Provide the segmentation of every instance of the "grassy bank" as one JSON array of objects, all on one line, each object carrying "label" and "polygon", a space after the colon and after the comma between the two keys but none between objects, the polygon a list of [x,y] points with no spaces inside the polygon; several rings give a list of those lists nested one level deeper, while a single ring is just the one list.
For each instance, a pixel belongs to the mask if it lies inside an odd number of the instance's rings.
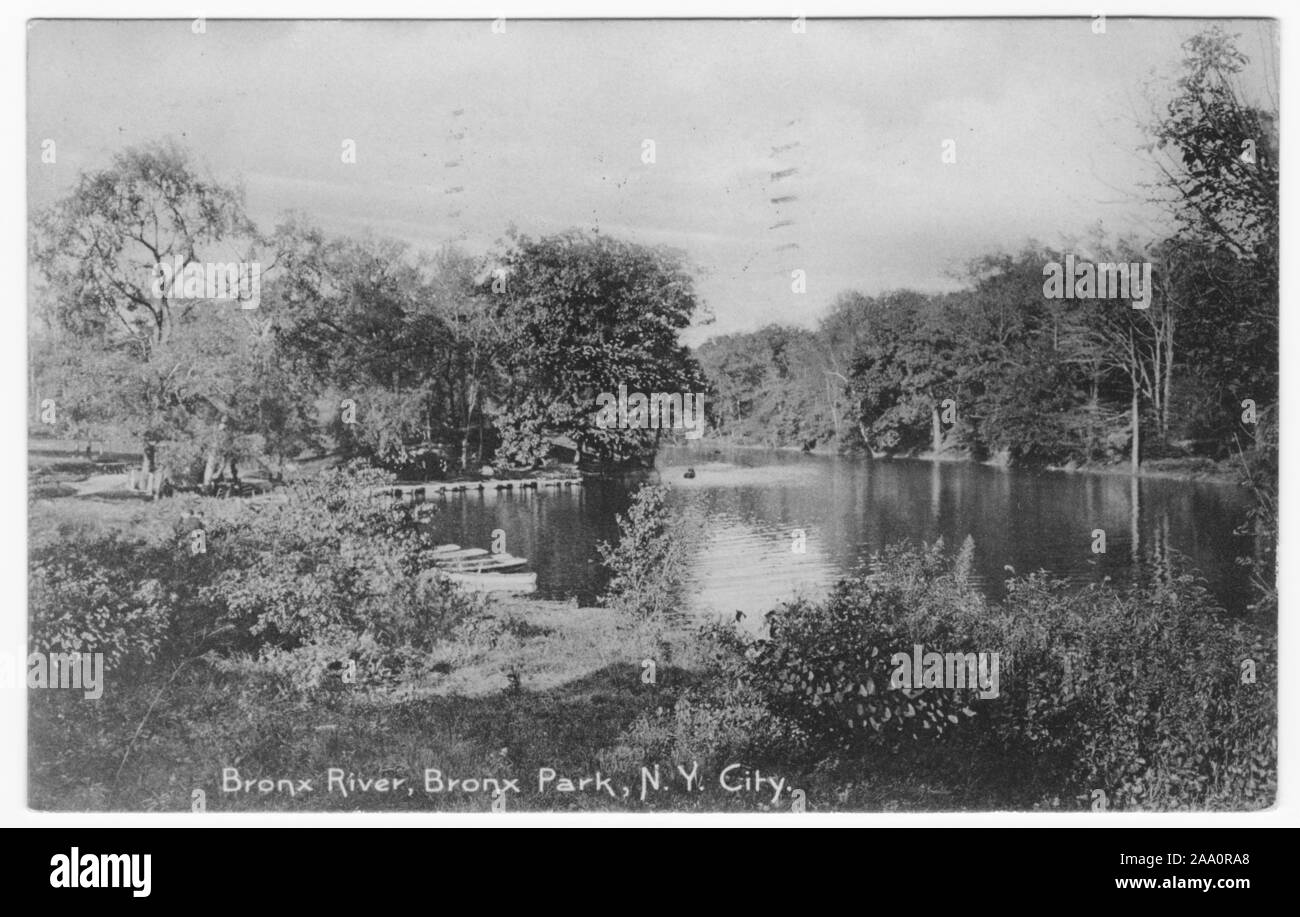
[{"label": "grassy bank", "polygon": [[[764,634],[686,623],[673,614],[690,525],[669,513],[658,489],[645,490],[620,524],[621,539],[604,556],[615,575],[602,608],[524,598],[476,600],[424,579],[426,542],[398,510],[358,496],[357,479],[327,475],[284,503],[186,498],[144,504],[86,497],[32,503],[32,650],[106,652],[102,697],[71,689],[30,691],[30,805],[47,810],[218,811],[294,810],[485,811],[499,804],[513,810],[853,811],[1032,810],[1143,809],[1251,809],[1272,804],[1276,778],[1276,643],[1269,623],[1227,619],[1189,573],[1121,592],[1107,585],[1077,589],[1036,576],[1017,579],[1004,600],[991,602],[970,583],[970,545],[952,555],[940,546],[891,548],[873,577],[846,581],[824,602],[797,602],[772,611]],[[893,657],[918,645],[995,656],[1003,667],[991,690],[898,684]],[[176,536],[185,511],[205,514],[205,551]]]},{"label": "grassy bank", "polygon": [[[1020,808],[1034,790],[998,773],[993,759],[976,768],[940,753],[927,762],[887,753],[812,767],[806,762],[718,754],[725,735],[693,735],[676,755],[657,756],[649,745],[700,726],[670,716],[680,698],[707,679],[693,640],[674,641],[671,653],[683,663],[656,664],[655,683],[646,683],[644,660],[661,657],[662,645],[630,638],[605,611],[540,600],[518,599],[491,605],[481,641],[469,636],[439,660],[447,669],[393,694],[331,684],[296,698],[252,674],[221,673],[204,664],[192,665],[173,680],[165,672],[135,684],[108,684],[102,701],[91,703],[66,692],[32,692],[31,805],[40,810],[189,811],[200,789],[209,811],[489,811],[491,792],[436,791],[451,778],[515,780],[521,792],[506,794],[510,810],[790,811],[796,788],[804,792],[809,811]],[[273,779],[276,789],[227,791],[235,770],[240,781]],[[396,788],[347,782],[348,777],[407,781]],[[641,782],[659,764],[660,787]],[[127,753],[126,744],[143,721],[139,737]],[[765,783],[745,787],[757,771]],[[689,788],[684,773],[698,775]]]}]

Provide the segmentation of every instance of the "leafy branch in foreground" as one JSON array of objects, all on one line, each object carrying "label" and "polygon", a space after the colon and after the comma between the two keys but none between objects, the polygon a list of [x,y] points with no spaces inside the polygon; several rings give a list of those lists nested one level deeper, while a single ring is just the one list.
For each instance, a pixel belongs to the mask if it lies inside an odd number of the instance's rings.
[{"label": "leafy branch in foreground", "polygon": [[635,622],[664,622],[678,605],[685,582],[691,553],[699,533],[698,522],[689,508],[675,510],[668,505],[669,488],[661,485],[643,485],[635,494],[627,513],[617,517],[620,536],[615,546],[603,541],[598,547],[603,563],[613,574],[602,603]]}]

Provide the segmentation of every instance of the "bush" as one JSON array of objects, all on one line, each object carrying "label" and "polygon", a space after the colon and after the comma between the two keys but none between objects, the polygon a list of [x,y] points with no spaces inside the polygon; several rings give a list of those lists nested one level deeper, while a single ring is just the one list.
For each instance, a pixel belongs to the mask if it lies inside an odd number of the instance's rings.
[{"label": "bush", "polygon": [[204,551],[196,553],[174,532],[157,532],[151,540],[126,541],[113,534],[58,532],[59,540],[42,542],[33,549],[30,572],[31,641],[38,650],[104,652],[108,664],[149,663],[165,654],[173,662],[215,649],[254,656],[265,651],[272,670],[300,667],[295,687],[319,684],[318,657],[336,663],[351,659],[378,684],[411,665],[396,660],[425,653],[482,605],[447,582],[427,575],[434,538],[413,520],[410,506],[392,506],[372,491],[388,479],[377,472],[352,468],[294,484],[284,502],[210,501]]},{"label": "bush", "polygon": [[702,627],[694,647],[700,652],[695,666],[701,677],[700,685],[688,688],[654,712],[641,713],[622,733],[619,744],[607,758],[611,770],[622,771],[669,762],[689,766],[698,762],[701,773],[714,773],[737,761],[755,762],[772,758],[788,763],[792,752],[806,745],[806,738],[792,722],[773,715],[763,698],[743,676],[745,638],[734,628],[718,621]]},{"label": "bush", "polygon": [[391,503],[372,491],[388,480],[377,471],[334,471],[290,486],[288,500],[261,506],[258,511],[216,521],[208,535],[208,550],[221,568],[204,592],[205,601],[225,607],[224,619],[249,638],[249,644],[290,649],[334,636],[341,629],[372,636],[383,646],[408,644],[421,649],[431,646],[476,606],[474,601],[447,584],[427,576],[436,541],[425,528],[416,524],[409,506]]},{"label": "bush", "polygon": [[[736,635],[718,642],[723,683],[734,678],[750,690],[773,719],[790,723],[815,757],[824,761],[844,750],[937,750],[939,736],[953,739],[942,751],[1017,777],[1014,786],[1047,788],[1047,798],[1028,799],[1029,804],[1073,799],[1086,806],[1100,789],[1110,808],[1256,808],[1271,804],[1276,792],[1276,636],[1245,621],[1228,620],[1194,576],[1176,573],[1123,589],[1104,583],[1083,588],[1037,575],[1011,580],[1003,603],[987,602],[969,581],[970,540],[955,560],[947,559],[941,545],[892,548],[877,559],[878,573],[841,583],[825,602],[794,602],[769,615],[770,635],[755,639]],[[971,688],[914,688],[891,684],[892,654],[909,654],[918,643],[927,651],[999,654],[999,696],[976,700]]]},{"label": "bush", "polygon": [[164,644],[171,620],[171,608],[164,582],[169,564],[164,552],[143,543],[111,537],[79,538],[33,549],[29,570],[29,643],[34,651],[103,653],[106,665],[117,669],[151,663]]},{"label": "bush", "polygon": [[1111,808],[1254,808],[1271,804],[1276,790],[1276,638],[1242,621],[1227,620],[1194,576],[1183,574],[1123,591],[1104,584],[1080,589],[1036,575],[1012,582],[1007,602],[1006,642],[1013,672],[989,734],[1007,754],[1026,758],[1038,770],[1052,775],[1065,798],[1089,799],[1100,789]]},{"label": "bush", "polygon": [[628,513],[617,517],[620,536],[616,545],[601,543],[598,547],[603,562],[613,575],[601,602],[627,617],[630,623],[663,623],[678,605],[697,529],[687,511],[675,513],[667,507],[668,487],[644,484],[634,495]]},{"label": "bush", "polygon": [[796,723],[820,751],[857,748],[881,738],[894,742],[938,734],[973,714],[974,687],[955,691],[895,684],[895,653],[911,658],[914,645],[941,652],[986,652],[998,649],[986,603],[968,579],[973,544],[968,541],[956,563],[950,566],[940,544],[913,552],[903,546],[889,550],[879,560],[884,574],[843,581],[824,602],[797,601],[768,615],[769,636],[745,648],[749,680],[774,714]]},{"label": "bush", "polygon": [[662,708],[652,714],[641,714],[620,736],[620,769],[625,770],[660,764],[699,764],[700,773],[715,774],[728,765],[740,761],[750,761],[774,746],[788,747],[799,738],[785,722],[774,719],[759,697],[751,692],[722,698],[703,692],[688,692],[668,708]]}]

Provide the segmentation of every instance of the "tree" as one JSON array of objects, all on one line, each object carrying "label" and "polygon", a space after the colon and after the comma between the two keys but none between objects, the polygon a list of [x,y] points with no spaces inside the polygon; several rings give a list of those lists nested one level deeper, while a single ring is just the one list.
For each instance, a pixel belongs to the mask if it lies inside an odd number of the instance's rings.
[{"label": "tree", "polygon": [[1160,199],[1169,205],[1179,224],[1176,250],[1181,268],[1168,292],[1178,295],[1184,343],[1179,348],[1216,396],[1220,430],[1231,425],[1243,398],[1250,398],[1264,409],[1277,403],[1279,203],[1278,108],[1276,97],[1248,99],[1240,78],[1250,60],[1237,47],[1235,37],[1216,24],[1193,36],[1184,46],[1183,74],[1163,113],[1148,126],[1151,141],[1147,148],[1166,181]]},{"label": "tree", "polygon": [[292,213],[278,226],[272,240],[278,254],[276,337],[280,351],[310,379],[321,398],[325,422],[348,453],[364,454],[388,466],[398,467],[414,463],[430,444],[451,438],[448,367],[452,348],[448,326],[428,298],[428,289],[422,266],[403,243],[381,238],[331,239]]},{"label": "tree", "polygon": [[187,266],[213,261],[239,261],[233,246],[244,243],[251,262],[257,234],[244,214],[242,192],[200,175],[185,152],[172,143],[154,143],[126,150],[114,158],[109,168],[82,176],[71,194],[34,216],[31,248],[33,261],[50,294],[42,304],[52,312],[51,321],[72,336],[85,339],[102,358],[94,362],[102,386],[97,391],[81,390],[78,409],[96,415],[126,411],[120,422],[142,442],[142,470],[155,471],[158,445],[174,440],[181,429],[203,418],[222,416],[221,394],[192,384],[198,376],[210,380],[220,374],[206,371],[213,354],[190,348],[184,336],[209,324],[202,319],[216,309],[239,311],[234,304],[175,297],[166,284],[157,283],[159,264]]},{"label": "tree", "polygon": [[[702,393],[703,374],[677,335],[690,324],[698,306],[692,278],[680,253],[594,235],[574,232],[537,239],[517,236],[499,260],[504,291],[496,296],[498,315],[507,337],[504,362],[512,383],[496,415],[505,450],[524,463],[540,459],[547,436],[565,436],[577,443],[580,454],[606,461],[624,461],[649,447],[659,435],[657,430],[600,428],[595,422],[599,393],[617,393],[621,384],[631,393]],[[526,438],[528,449],[516,448]]]},{"label": "tree", "polygon": [[478,464],[482,463],[487,408],[499,398],[505,380],[500,368],[507,341],[504,325],[493,300],[495,294],[505,292],[504,269],[488,270],[486,264],[475,261],[449,245],[439,252],[429,265],[429,277],[426,283],[427,301],[450,335],[450,346],[445,368],[449,415],[456,418],[455,425],[459,433],[459,459],[462,470],[470,467],[470,442],[477,417]]},{"label": "tree", "polygon": [[954,308],[956,302],[942,297],[931,298],[911,291],[900,291],[883,296],[872,305],[872,334],[859,349],[849,370],[854,389],[859,395],[858,420],[868,447],[891,452],[914,450],[928,444],[936,451],[943,446],[937,423],[942,402],[956,394],[962,317]]},{"label": "tree", "polygon": [[1276,99],[1250,104],[1239,84],[1239,76],[1250,61],[1221,26],[1215,24],[1185,42],[1184,72],[1164,116],[1148,127],[1153,139],[1148,148],[1173,194],[1172,205],[1187,237],[1220,244],[1242,258],[1259,260],[1261,269],[1276,257],[1278,224],[1278,147]]},{"label": "tree", "polygon": [[704,342],[695,352],[709,385],[710,422],[719,433],[762,441],[772,446],[807,445],[837,436],[842,405],[840,378],[829,369],[820,334],[801,329],[772,325],[748,334],[727,335]]}]

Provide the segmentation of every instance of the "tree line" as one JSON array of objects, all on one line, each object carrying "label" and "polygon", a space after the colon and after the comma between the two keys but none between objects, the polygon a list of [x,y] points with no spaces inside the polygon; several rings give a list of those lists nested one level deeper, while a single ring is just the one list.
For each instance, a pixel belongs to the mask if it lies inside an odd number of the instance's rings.
[{"label": "tree line", "polygon": [[[591,422],[598,394],[623,386],[642,391],[694,391],[700,388],[698,366],[677,338],[700,308],[689,267],[681,253],[580,231],[533,239],[509,230],[488,254],[475,258],[449,244],[430,254],[389,238],[330,236],[299,213],[286,214],[270,232],[259,229],[247,216],[241,190],[206,177],[187,151],[171,141],[125,149],[104,169],[83,175],[71,193],[34,216],[31,240],[34,287],[31,356],[34,405],[51,404],[54,432],[87,440],[128,440],[139,446],[142,469],[172,480],[209,482],[253,465],[279,476],[296,457],[313,454],[361,455],[388,469],[425,474],[478,468],[486,459],[512,467],[534,468],[560,441],[584,461],[628,462],[652,447],[658,431],[599,428]],[[196,271],[238,262],[259,265],[262,288],[257,306],[184,294],[186,287],[155,282],[159,263]]]},{"label": "tree line", "polygon": [[[1235,452],[1257,452],[1275,438],[1278,359],[1278,184],[1276,103],[1247,104],[1237,81],[1248,61],[1222,29],[1214,26],[1187,41],[1181,79],[1161,112],[1147,125],[1148,153],[1163,179],[1150,198],[1168,209],[1176,229],[1162,239],[1110,236],[1102,229],[1060,245],[1026,244],[1020,251],[989,254],[967,265],[959,291],[938,294],[901,290],[870,296],[852,290],[839,295],[814,330],[777,325],[709,340],[696,352],[710,383],[711,424],[722,436],[777,446],[838,446],[894,455],[959,450],[975,458],[1023,464],[1130,462],[1135,469],[1146,459],[1180,456],[1227,457]],[[1046,296],[1053,270],[1069,257],[1081,262],[1150,264],[1152,287],[1142,309],[1125,299],[1071,299]]]}]

